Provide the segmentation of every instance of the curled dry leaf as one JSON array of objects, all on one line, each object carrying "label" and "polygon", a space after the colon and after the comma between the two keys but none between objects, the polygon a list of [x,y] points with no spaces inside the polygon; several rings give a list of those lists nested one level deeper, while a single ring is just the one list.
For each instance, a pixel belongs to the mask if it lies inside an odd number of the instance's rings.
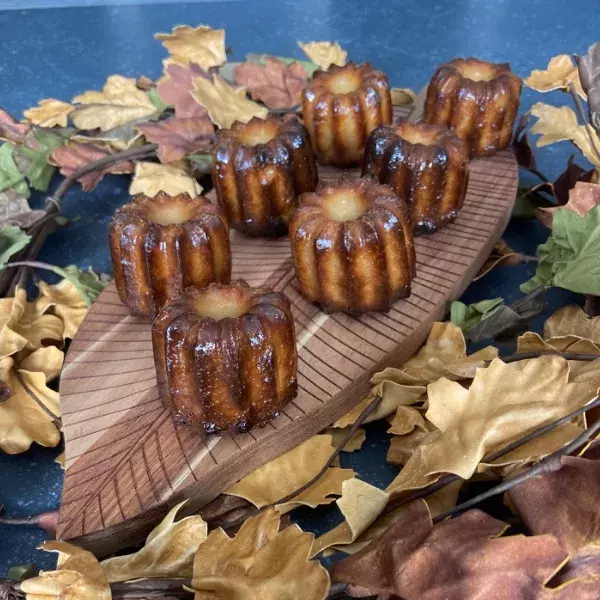
[{"label": "curled dry leaf", "polygon": [[527,332],[518,338],[517,349],[517,353],[532,352],[556,353],[556,351],[583,354],[596,354],[600,355],[600,344],[587,339],[572,335],[553,337],[545,339],[535,332]]},{"label": "curled dry leaf", "polygon": [[221,529],[212,530],[205,542],[200,546],[195,556],[192,586],[195,593],[194,600],[295,600],[299,598],[306,600],[325,600],[329,589],[329,576],[326,569],[317,561],[309,559],[313,535],[302,531],[297,525],[293,525],[280,532],[280,515],[271,508],[250,519],[244,523],[235,537],[231,538]]},{"label": "curled dry leaf", "polygon": [[21,584],[21,589],[27,594],[27,600],[111,600],[112,597],[109,584],[99,563],[92,553],[67,543],[58,541],[44,542],[41,548],[46,551],[58,553],[57,571],[41,572],[39,576],[25,580]]},{"label": "curled dry leaf", "polygon": [[[565,210],[569,210],[581,216],[583,216],[596,206],[600,205],[600,185],[593,183],[578,181],[569,192],[568,201],[563,207]],[[550,207],[548,208],[540,208],[541,212],[551,216],[549,221],[542,220],[547,226],[551,227],[552,220],[551,219],[558,207]]]},{"label": "curled dry leaf", "polygon": [[198,515],[187,517],[175,522],[177,514],[185,502],[174,507],[165,517],[161,523],[148,535],[144,547],[137,552],[129,555],[119,556],[104,560],[101,564],[107,578],[112,583],[148,577],[180,578],[191,578],[193,569],[194,556],[200,545],[206,540],[208,531],[206,522]]},{"label": "curled dry leaf", "polygon": [[223,65],[227,60],[225,48],[225,29],[214,30],[207,26],[201,25],[196,28],[183,25],[174,28],[170,34],[158,33],[154,35],[155,39],[161,40],[164,46],[169,52],[173,61],[186,65],[193,62],[206,71],[212,67]]},{"label": "curled dry leaf", "polygon": [[[362,428],[358,427],[356,430],[342,449],[342,451],[351,453],[361,449],[366,439],[366,431]],[[332,427],[324,430],[323,433],[332,436],[332,444],[335,448],[340,444],[347,434],[350,427],[344,428],[336,428]]]},{"label": "curled dry leaf", "polygon": [[306,43],[298,42],[299,46],[313,63],[317,64],[322,70],[326,70],[333,64],[341,66],[345,65],[347,57],[347,52],[341,48],[338,42],[332,42],[326,41],[318,42],[314,41]]},{"label": "curled dry leaf", "polygon": [[45,377],[47,383],[55,379],[61,371],[64,359],[64,352],[55,346],[48,346],[40,348],[29,354],[19,362],[19,369],[25,370],[31,372],[38,373],[42,373]]},{"label": "curled dry leaf", "polygon": [[193,88],[193,80],[196,78],[205,78],[212,82],[212,75],[202,70],[198,65],[190,64],[186,66],[175,63],[167,64],[165,69],[166,73],[157,83],[157,90],[160,97],[164,102],[174,107],[176,116],[183,119],[192,118],[204,118],[208,114],[205,108],[196,99],[191,92]]},{"label": "curled dry leaf", "polygon": [[58,464],[61,468],[61,469],[65,470],[65,454],[66,453],[62,452],[54,459],[54,462]]},{"label": "curled dry leaf", "polygon": [[156,123],[146,123],[137,127],[149,141],[158,144],[158,157],[162,163],[169,163],[182,159],[188,154],[205,151],[209,148],[214,138],[214,127],[207,114],[203,117],[197,118],[180,118],[176,116]]},{"label": "curled dry leaf", "polygon": [[552,338],[561,336],[572,335],[591,340],[600,344],[600,318],[589,318],[581,307],[574,305],[569,305],[559,309],[550,317],[546,321],[544,325],[544,338]]},{"label": "curled dry leaf", "polygon": [[70,104],[57,99],[49,98],[40,101],[39,106],[24,111],[24,116],[33,124],[48,128],[57,127],[67,127],[69,115],[76,109]]},{"label": "curled dry leaf", "polygon": [[25,143],[26,135],[30,131],[32,127],[31,123],[24,122],[20,122],[6,111],[0,108],[0,140],[21,144]]},{"label": "curled dry leaf", "polygon": [[[244,498],[259,508],[274,504],[280,499],[297,490],[316,476],[329,459],[334,450],[331,435],[316,435],[277,458],[263,465],[245,477],[226,491],[226,493]],[[333,495],[341,495],[343,481],[354,477],[354,470],[331,467],[316,483],[290,501],[276,507],[281,512],[286,512],[300,505],[315,506],[333,502]]]},{"label": "curled dry leaf", "polygon": [[265,118],[268,114],[268,109],[248,99],[244,88],[236,88],[229,86],[220,76],[215,75],[212,82],[202,78],[196,78],[193,83],[193,89],[192,94],[199,103],[206,108],[213,123],[222,128],[229,128],[236,121],[247,122],[254,117]]},{"label": "curled dry leaf", "polygon": [[135,79],[112,74],[107,80],[101,92],[95,91],[88,91],[74,98],[72,103],[84,105],[83,107],[77,107],[75,111],[71,113],[71,117],[76,127],[83,130],[90,130],[98,128],[105,132],[134,121],[149,117],[157,111],[156,107],[145,92],[137,88]]},{"label": "curled dry leaf", "polygon": [[192,197],[199,195],[202,191],[202,188],[194,178],[187,174],[184,170],[168,165],[146,162],[137,162],[135,169],[135,173],[128,192],[132,195],[141,193],[151,197],[155,196],[159,191],[163,191],[170,195],[176,195],[182,193],[186,193]]},{"label": "curled dry leaf", "polygon": [[495,245],[485,262],[473,280],[474,281],[480,279],[496,267],[504,265],[514,265],[519,264],[519,253],[514,250],[503,240],[499,240]]},{"label": "curled dry leaf", "polygon": [[47,213],[42,210],[32,210],[29,205],[26,196],[17,192],[13,189],[8,189],[0,193],[0,229],[7,225],[16,226],[22,229],[29,227]]},{"label": "curled dry leaf", "polygon": [[392,436],[386,457],[386,461],[397,466],[402,466],[406,464],[417,448],[425,439],[428,434],[436,429],[432,424],[425,420],[424,423],[426,429],[416,428],[410,432],[405,434]]},{"label": "curled dry leaf", "polygon": [[405,435],[417,429],[427,432],[429,431],[427,424],[420,411],[411,406],[404,406],[400,405],[397,409],[391,421],[390,427],[386,432],[399,436]]},{"label": "curled dry leaf", "polygon": [[264,60],[265,65],[249,61],[236,66],[234,71],[235,83],[248,89],[253,99],[261,101],[267,106],[274,109],[285,109],[298,105],[300,92],[306,85],[308,78],[308,74],[304,66],[296,62],[289,64],[268,55]]},{"label": "curled dry leaf", "polygon": [[582,88],[577,67],[574,63],[571,56],[563,54],[551,58],[545,70],[533,70],[529,76],[524,81],[525,85],[539,92],[547,92],[558,89],[567,91],[572,84],[575,91],[581,98],[586,99],[586,95]]}]

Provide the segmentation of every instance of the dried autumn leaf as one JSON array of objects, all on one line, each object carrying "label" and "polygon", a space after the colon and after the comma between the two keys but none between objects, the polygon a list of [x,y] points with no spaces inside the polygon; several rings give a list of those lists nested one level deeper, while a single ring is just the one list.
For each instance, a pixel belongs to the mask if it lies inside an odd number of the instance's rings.
[{"label": "dried autumn leaf", "polygon": [[206,540],[208,533],[207,524],[200,516],[196,515],[175,521],[177,514],[185,502],[174,507],[165,517],[161,523],[148,535],[144,547],[133,554],[115,557],[104,560],[101,565],[109,582],[113,583],[146,577],[187,578],[192,576],[194,556],[200,545]]},{"label": "dried autumn leaf", "polygon": [[51,381],[57,377],[61,371],[64,359],[64,352],[55,346],[49,346],[40,348],[29,354],[19,362],[19,369],[37,373],[39,372],[44,374],[47,383]]},{"label": "dried autumn leaf", "polygon": [[464,479],[470,479],[484,455],[517,439],[527,432],[568,414],[596,397],[600,381],[569,381],[569,363],[559,356],[543,356],[536,359],[507,364],[496,358],[486,369],[479,369],[468,391],[458,383],[443,378],[428,386],[429,407],[425,416],[440,431],[430,434],[419,446],[387,490],[393,492],[424,487],[444,473],[453,473]]},{"label": "dried autumn leaf", "polygon": [[205,151],[209,148],[214,138],[214,127],[207,114],[202,118],[180,118],[175,116],[156,123],[146,123],[137,127],[150,143],[158,143],[158,157],[162,163],[169,163],[183,158],[188,154]]},{"label": "dried autumn leaf", "polygon": [[167,64],[165,68],[166,74],[157,82],[157,90],[160,97],[167,104],[173,106],[177,117],[184,118],[203,118],[207,116],[207,110],[196,99],[192,94],[193,84],[194,78],[203,77],[212,82],[212,74],[207,73],[201,69],[198,65],[192,64],[185,66],[175,63]]},{"label": "dried autumn leaf", "polygon": [[[362,428],[358,427],[348,441],[346,443],[342,449],[342,451],[351,453],[361,449],[366,439],[366,431]],[[350,427],[346,428],[335,428],[331,427],[324,430],[323,433],[332,436],[332,444],[335,448],[340,444],[347,434]]]},{"label": "dried autumn leaf", "polygon": [[38,106],[24,111],[24,116],[33,124],[48,128],[57,127],[67,127],[69,114],[76,109],[70,104],[56,99],[50,98],[41,100]]},{"label": "dried autumn leaf", "polygon": [[28,600],[111,600],[112,597],[109,584],[99,563],[92,553],[65,542],[57,541],[51,541],[42,543],[41,549],[59,554],[57,567],[56,571],[41,572],[39,576],[25,580],[21,584],[21,588],[26,594]]},{"label": "dried autumn leaf", "polygon": [[528,78],[524,79],[524,83],[530,88],[542,93],[559,89],[567,91],[572,84],[575,91],[581,98],[586,99],[586,95],[582,88],[577,67],[574,63],[571,56],[562,54],[551,58],[545,70],[533,70]]},{"label": "dried autumn leaf", "polygon": [[195,28],[183,25],[175,27],[170,34],[159,33],[154,35],[155,39],[161,40],[175,62],[183,64],[195,63],[206,71],[212,67],[223,65],[227,59],[225,49],[225,29],[214,30],[207,26],[201,25]]},{"label": "dried autumn leaf", "polygon": [[137,162],[135,169],[135,173],[128,192],[132,195],[141,193],[151,197],[155,196],[159,191],[163,191],[170,195],[176,195],[182,193],[186,193],[192,197],[199,195],[202,191],[202,188],[195,179],[190,176],[183,170],[172,166],[147,162]]},{"label": "dried autumn leaf", "polygon": [[503,240],[499,240],[495,245],[483,266],[481,268],[473,280],[475,281],[480,279],[496,267],[503,265],[514,265],[519,263],[519,253],[514,250]]},{"label": "dried autumn leaf", "polygon": [[89,130],[98,128],[105,132],[140,119],[149,117],[156,112],[156,108],[146,93],[137,88],[135,79],[112,74],[107,80],[101,92],[89,91],[75,97],[72,103],[84,105],[83,107],[77,107],[75,111],[71,113],[71,117],[76,127],[85,130]]},{"label": "dried autumn leaf", "polygon": [[411,406],[404,406],[400,405],[397,409],[394,415],[389,428],[387,432],[396,435],[405,435],[417,428],[427,433],[428,429],[427,424],[420,411]]},{"label": "dried autumn leaf", "polygon": [[65,470],[65,454],[66,453],[62,452],[54,459],[54,462],[58,464],[61,468],[63,470]]},{"label": "dried autumn leaf", "polygon": [[[75,171],[88,164],[106,157],[110,155],[111,153],[91,144],[69,141],[68,143],[54,150],[51,155],[51,162],[60,168],[60,173],[66,177],[72,175]],[[91,172],[78,179],[82,186],[82,191],[92,191],[107,173],[119,174],[132,173],[135,167],[131,161],[123,161],[118,163],[108,166],[101,170]]]},{"label": "dried autumn leaf", "polygon": [[545,340],[538,334],[533,332],[527,332],[518,338],[517,348],[517,352],[521,353],[528,352],[543,352],[547,353],[564,352],[583,354],[596,354],[600,355],[600,344],[597,344],[590,340],[576,336],[561,336],[549,338]]},{"label": "dried autumn leaf", "polygon": [[44,210],[32,210],[29,205],[26,196],[17,192],[13,189],[8,189],[0,193],[0,229],[7,225],[14,226],[24,229],[30,226],[46,214]]},{"label": "dried autumn leaf", "polygon": [[386,461],[399,467],[406,464],[418,447],[425,439],[431,431],[436,431],[435,427],[426,420],[425,425],[426,429],[416,428],[411,432],[401,435],[395,435],[391,438],[389,448],[386,457]]},{"label": "dried autumn leaf", "polygon": [[212,82],[202,78],[196,78],[193,83],[192,95],[200,104],[206,108],[213,123],[222,128],[229,128],[236,121],[247,122],[254,117],[265,118],[268,114],[268,109],[248,99],[244,88],[234,88],[230,86],[220,76],[215,75]]},{"label": "dried autumn leaf", "polygon": [[298,42],[298,45],[313,63],[317,64],[322,70],[326,70],[333,64],[341,66],[345,65],[347,57],[347,52],[342,49],[338,42],[332,42],[326,41],[318,42],[314,41],[306,43]]},{"label": "dried autumn leaf", "polygon": [[236,66],[234,70],[235,83],[246,88],[254,100],[262,101],[266,106],[275,109],[291,108],[299,103],[299,95],[306,85],[308,78],[308,74],[305,68],[299,63],[288,64],[275,58],[266,56],[264,66],[256,62],[249,61]]},{"label": "dried autumn leaf", "polygon": [[194,570],[192,586],[195,593],[194,600],[298,600],[325,600],[329,589],[329,577],[326,569],[317,561],[308,559],[314,538],[312,534],[304,532],[295,524],[279,532],[280,516],[276,511],[269,509],[256,516],[245,521],[236,536],[230,539],[221,528],[212,531],[205,542],[200,546],[194,560]]},{"label": "dried autumn leaf", "polygon": [[589,318],[580,306],[570,305],[559,309],[550,317],[546,321],[544,325],[544,337],[549,338],[568,335],[573,335],[588,339],[600,343],[600,318]]},{"label": "dried autumn leaf", "polygon": [[21,144],[25,143],[26,134],[31,130],[32,126],[30,123],[21,123],[6,111],[0,108],[0,139],[10,142]]},{"label": "dried autumn leaf", "polygon": [[[315,435],[286,453],[260,467],[245,477],[224,493],[241,497],[251,502],[259,508],[274,504],[280,499],[297,490],[316,476],[330,457],[334,450],[331,435]],[[315,506],[333,502],[332,495],[341,495],[343,481],[354,477],[354,470],[331,467],[316,483],[287,503],[276,506],[279,511],[286,512],[300,505]]]},{"label": "dried autumn leaf", "polygon": [[[562,208],[572,211],[581,216],[585,215],[594,207],[600,205],[600,185],[593,183],[578,181],[573,188],[569,191],[568,201]],[[559,207],[553,207],[545,208],[543,207],[539,210],[552,216]],[[551,227],[551,222],[549,226]]]}]

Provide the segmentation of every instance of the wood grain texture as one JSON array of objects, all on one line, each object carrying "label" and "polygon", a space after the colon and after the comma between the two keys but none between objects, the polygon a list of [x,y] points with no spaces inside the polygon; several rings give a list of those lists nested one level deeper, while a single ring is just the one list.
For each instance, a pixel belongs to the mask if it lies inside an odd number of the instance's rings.
[{"label": "wood grain texture", "polygon": [[[132,529],[136,520],[185,498],[193,499],[192,508],[199,508],[253,469],[291,448],[337,419],[367,394],[371,375],[387,366],[401,364],[425,339],[433,321],[442,317],[449,301],[458,297],[473,278],[507,224],[516,193],[517,169],[513,154],[504,151],[496,156],[472,162],[466,202],[455,223],[434,235],[417,237],[417,274],[410,297],[396,303],[388,313],[371,313],[355,318],[338,313],[328,315],[303,299],[296,287],[288,239],[251,239],[232,233],[233,277],[283,292],[290,299],[296,324],[299,355],[299,394],[274,422],[241,435],[204,438],[186,427],[176,427],[157,396],[149,320],[129,316],[111,283],[92,307],[69,349],[60,383],[60,390],[66,448],[66,469],[57,537],[80,540],[105,530]],[[321,168],[320,179],[336,178],[342,171],[331,168]]]}]

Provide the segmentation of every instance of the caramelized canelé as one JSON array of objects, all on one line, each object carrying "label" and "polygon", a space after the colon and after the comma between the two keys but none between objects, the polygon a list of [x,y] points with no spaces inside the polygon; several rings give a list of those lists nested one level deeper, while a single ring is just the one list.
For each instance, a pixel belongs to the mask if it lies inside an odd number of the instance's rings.
[{"label": "caramelized canel\u00e9", "polygon": [[390,185],[398,196],[405,199],[410,206],[413,230],[422,233],[432,233],[454,220],[464,200],[468,178],[469,149],[466,142],[457,137],[455,133],[444,126],[430,125],[422,122],[414,123],[404,120],[393,126],[380,127],[371,134],[367,142],[362,172],[374,174],[381,183]]},{"label": "caramelized canel\u00e9", "polygon": [[344,66],[331,65],[327,71],[317,71],[312,80],[304,90],[302,96],[302,105],[303,117],[319,162],[342,167],[360,164],[367,136],[378,126],[392,122],[392,105],[388,82],[384,73],[376,70],[368,63],[357,65],[350,62]]},{"label": "caramelized canel\u00e9", "polygon": [[254,289],[240,279],[229,285],[213,284],[204,289],[188,288],[181,296],[170,301],[153,323],[152,336],[159,392],[166,407],[170,409],[176,422],[188,424],[209,434],[221,431],[244,432],[255,426],[261,426],[278,415],[285,404],[297,395],[297,359],[294,324],[289,302],[284,295],[265,289]]},{"label": "caramelized canel\u00e9", "polygon": [[320,303],[324,311],[342,311],[353,314],[370,311],[387,310],[398,299],[409,295],[411,281],[415,273],[415,256],[409,211],[403,201],[397,197],[389,186],[379,184],[374,177],[368,176],[356,181],[343,176],[335,185],[320,185],[315,193],[304,194],[290,225],[290,235],[296,274],[300,291],[308,300]]},{"label": "caramelized canel\u00e9", "polygon": [[213,181],[219,202],[226,212],[230,225],[241,232],[254,236],[277,236],[287,233],[290,218],[297,205],[297,198],[302,193],[314,190],[317,184],[317,174],[314,156],[306,128],[295,118],[280,119],[274,115],[265,119],[253,118],[247,124],[236,122],[231,129],[222,129],[217,132],[212,171]]},{"label": "caramelized canel\u00e9", "polygon": [[468,142],[472,157],[490,155],[507,147],[511,139],[513,126],[518,111],[521,86],[521,79],[512,72],[508,63],[495,64],[472,58],[457,58],[438,67],[429,83],[425,105],[424,120],[431,124],[440,124],[452,128],[459,137]]},{"label": "caramelized canel\u00e9", "polygon": [[161,192],[153,197],[139,195],[116,212],[109,226],[110,248],[116,286],[121,300],[133,314],[155,317],[169,297],[180,294],[184,288],[192,285],[202,287],[214,282],[228,283],[231,273],[231,261],[228,226],[223,210],[203,197],[190,198],[187,194],[171,196]]}]

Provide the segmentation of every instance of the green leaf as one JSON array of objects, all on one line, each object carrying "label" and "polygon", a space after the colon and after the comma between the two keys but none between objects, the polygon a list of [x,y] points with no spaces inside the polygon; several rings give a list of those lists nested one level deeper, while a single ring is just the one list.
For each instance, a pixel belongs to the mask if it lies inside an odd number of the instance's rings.
[{"label": "green leaf", "polygon": [[35,564],[26,564],[22,565],[16,565],[9,568],[7,574],[7,578],[16,581],[23,581],[30,578],[35,577],[39,574],[40,570]]},{"label": "green leaf", "polygon": [[64,268],[56,267],[56,273],[68,280],[75,286],[85,299],[86,303],[90,306],[103,290],[108,282],[101,280],[99,276],[90,267],[86,270],[82,270],[73,264]]},{"label": "green leaf", "polygon": [[489,316],[491,312],[504,302],[503,298],[495,298],[481,301],[470,305],[457,301],[452,302],[450,310],[450,321],[461,328],[463,332],[467,332],[481,320]]},{"label": "green leaf", "polygon": [[583,294],[600,295],[600,206],[596,206],[582,217],[572,211],[560,209],[554,213],[552,232],[546,243],[539,246],[537,252],[538,261],[536,273],[532,279],[521,285],[522,292],[529,292],[540,286],[555,286]]},{"label": "green leaf", "polygon": [[246,55],[246,60],[253,62],[257,62],[262,65],[266,64],[265,58],[269,57],[277,59],[285,63],[286,64],[290,64],[296,62],[302,65],[306,70],[310,78],[318,68],[320,67],[311,61],[297,59],[288,57],[276,56],[265,54],[259,54],[251,53]]},{"label": "green leaf", "polygon": [[9,258],[29,244],[31,237],[18,227],[10,225],[5,225],[0,231],[0,268],[9,260]]},{"label": "green leaf", "polygon": [[205,166],[211,165],[212,161],[212,155],[208,153],[193,153],[195,154],[190,154],[185,157],[196,165]]},{"label": "green leaf", "polygon": [[161,99],[158,93],[157,88],[154,87],[146,92],[150,100],[156,108],[161,113],[166,109],[168,105]]},{"label": "green leaf", "polygon": [[14,159],[14,155],[15,145],[11,143],[4,143],[0,148],[0,192],[9,189],[13,189],[20,194],[29,197],[30,191],[22,173],[19,170]]}]

